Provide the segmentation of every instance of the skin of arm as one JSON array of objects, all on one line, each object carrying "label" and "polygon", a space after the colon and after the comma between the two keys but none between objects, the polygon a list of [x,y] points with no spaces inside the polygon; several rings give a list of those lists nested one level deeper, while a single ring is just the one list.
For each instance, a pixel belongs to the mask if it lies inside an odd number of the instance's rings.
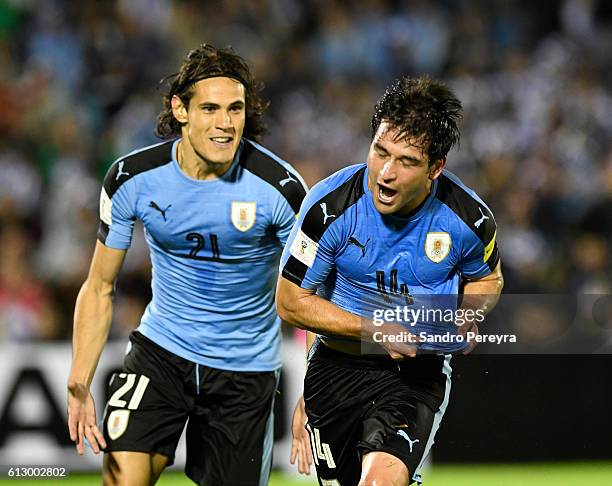
[{"label": "skin of arm", "polygon": [[[279,317],[290,325],[319,334],[343,336],[373,342],[375,333],[380,332],[388,335],[401,333],[406,331],[400,324],[388,323],[378,326],[371,321],[355,315],[316,295],[315,291],[310,289],[304,289],[281,276],[278,278],[276,294],[276,306]],[[416,347],[408,343],[401,342],[397,340],[390,340],[379,343],[393,359],[401,359],[416,356]]]},{"label": "skin of arm", "polygon": [[[499,262],[493,272],[486,276],[478,279],[466,279],[463,289],[463,297],[461,309],[470,309],[476,311],[481,311],[482,315],[488,314],[495,306],[499,300],[500,295],[504,285],[504,280],[501,268],[501,262]],[[465,335],[468,331],[478,333],[478,327],[475,319],[466,319],[465,323],[459,327],[459,333]],[[470,342],[470,347],[463,353],[466,354],[472,351],[477,344],[475,340]]]},{"label": "skin of arm", "polygon": [[346,336],[356,338],[362,337],[362,319],[358,316],[342,309],[330,302],[316,295],[314,290],[304,289],[279,275],[276,294],[276,306],[279,317],[290,325],[316,333]]},{"label": "skin of arm", "polygon": [[[312,463],[312,452],[309,435],[305,428],[307,417],[305,410],[304,398],[302,394],[298,400],[295,408],[292,420],[292,445],[290,453],[290,463],[295,465],[296,459],[298,464],[298,472],[309,476]],[[307,330],[306,349],[306,355],[307,357],[317,335]]]},{"label": "skin of arm", "polygon": [[73,335],[73,354],[71,370],[68,380],[68,420],[71,439],[76,442],[77,452],[84,454],[83,436],[87,438],[96,454],[100,451],[98,446],[105,447],[104,439],[96,425],[95,406],[89,390],[102,350],[107,340],[112,318],[114,285],[117,276],[123,263],[126,251],[108,248],[98,241],[94,253],[87,278],[80,290],[75,307]]}]

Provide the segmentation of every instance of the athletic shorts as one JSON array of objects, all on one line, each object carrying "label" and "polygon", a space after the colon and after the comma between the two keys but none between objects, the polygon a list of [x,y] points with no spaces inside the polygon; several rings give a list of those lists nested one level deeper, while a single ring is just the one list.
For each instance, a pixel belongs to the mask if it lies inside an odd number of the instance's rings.
[{"label": "athletic shorts", "polygon": [[114,374],[109,385],[109,399],[104,416],[103,430],[107,445],[106,451],[133,451],[161,453],[169,458],[172,465],[178,442],[186,422],[187,456],[185,473],[197,484],[237,486],[266,484],[270,473],[273,439],[273,402],[278,383],[279,372],[240,372],[221,370],[195,364],[162,348],[138,332],[133,332],[130,338],[133,345],[124,360],[123,372]]},{"label": "athletic shorts", "polygon": [[386,357],[364,357],[350,355],[333,350],[318,341],[310,358],[304,384],[304,396],[308,422],[306,427],[310,435],[315,464],[320,486],[354,486],[360,481],[363,455],[374,450],[386,452],[400,459],[408,468],[411,484],[415,481],[420,482],[419,469],[429,451],[447,403],[450,390],[450,358],[442,355],[425,355],[396,362]]}]

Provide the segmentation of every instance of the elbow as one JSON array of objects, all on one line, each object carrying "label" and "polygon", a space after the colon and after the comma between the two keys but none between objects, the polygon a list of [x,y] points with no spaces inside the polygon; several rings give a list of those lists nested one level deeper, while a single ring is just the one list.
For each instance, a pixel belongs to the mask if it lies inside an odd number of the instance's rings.
[{"label": "elbow", "polygon": [[287,299],[280,297],[277,293],[276,300],[276,307],[277,313],[280,319],[285,322],[291,325],[296,325],[294,321],[294,313]]},{"label": "elbow", "polygon": [[301,327],[298,317],[299,311],[297,303],[293,300],[277,293],[276,296],[276,310],[278,315],[281,320],[290,325],[297,327]]},{"label": "elbow", "polygon": [[500,295],[503,289],[505,282],[503,274],[501,270],[501,266],[498,267],[497,284],[497,294]]}]

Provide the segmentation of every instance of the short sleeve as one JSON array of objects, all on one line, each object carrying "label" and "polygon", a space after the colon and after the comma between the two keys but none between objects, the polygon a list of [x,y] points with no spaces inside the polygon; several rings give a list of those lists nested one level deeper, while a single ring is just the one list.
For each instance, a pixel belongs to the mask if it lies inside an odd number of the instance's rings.
[{"label": "short sleeve", "polygon": [[499,253],[496,238],[496,224],[491,212],[485,206],[481,225],[478,226],[478,232],[475,232],[470,228],[465,225],[463,234],[462,249],[458,267],[462,275],[471,278],[478,278],[486,276],[495,269],[499,261]]},{"label": "short sleeve", "polygon": [[100,214],[99,227],[97,235],[99,241],[109,248],[120,249],[128,249],[130,245],[136,216],[135,203],[135,183],[133,179],[126,178],[125,182],[122,182],[122,160],[111,166],[105,177],[100,197]]},{"label": "short sleeve", "polygon": [[303,288],[310,289],[315,289],[323,283],[334,266],[336,250],[340,247],[340,242],[337,228],[341,219],[326,218],[326,211],[325,202],[321,202],[328,192],[327,187],[324,183],[319,183],[313,187],[304,200],[299,213],[298,218],[293,227],[286,243],[280,264],[280,272],[282,276]]},{"label": "short sleeve", "polygon": [[297,216],[296,212],[303,202],[307,189],[301,178],[292,174],[287,172],[292,179],[288,179],[290,183],[286,184],[286,188],[284,189],[283,193],[277,192],[273,206],[272,223],[275,229],[276,235],[282,246],[286,244],[296,220]]}]

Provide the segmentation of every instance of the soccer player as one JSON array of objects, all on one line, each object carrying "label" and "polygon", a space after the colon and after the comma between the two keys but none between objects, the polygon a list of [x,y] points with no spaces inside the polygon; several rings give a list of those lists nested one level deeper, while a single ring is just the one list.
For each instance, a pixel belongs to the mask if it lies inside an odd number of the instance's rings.
[{"label": "soccer player", "polygon": [[[462,112],[461,103],[444,84],[428,78],[401,78],[389,87],[376,105],[372,121],[373,137],[366,163],[344,168],[314,186],[306,197],[281,259],[282,274],[277,285],[277,308],[281,319],[319,335],[310,349],[303,396],[294,412],[292,462],[297,458],[299,472],[307,472],[313,458],[321,485],[406,485],[419,480],[419,469],[431,446],[450,395],[450,352],[468,351],[472,345],[458,340],[452,345],[418,343],[421,333],[459,335],[477,332],[476,310],[484,316],[496,303],[503,284],[493,215],[483,201],[454,175],[444,169],[448,151],[459,139],[458,123]],[[451,295],[457,312],[458,293],[464,293],[462,307],[471,309],[474,317],[461,328],[452,323],[441,326],[419,321],[404,342],[382,341],[379,355],[368,351],[360,340],[376,341],[376,334],[396,338],[409,333],[395,321],[378,326],[372,318],[374,308],[390,309],[395,301],[414,309],[422,301],[445,308]]]},{"label": "soccer player", "polygon": [[[272,431],[272,409],[281,364],[279,320],[273,305],[278,262],[306,190],[300,175],[288,164],[255,142],[265,131],[262,114],[266,106],[258,94],[260,88],[244,60],[231,50],[204,45],[190,52],[171,81],[157,125],[157,135],[171,140],[130,153],[113,164],[106,176],[101,193],[98,239],[88,276],[78,296],[75,312],[72,366],[68,383],[68,414],[70,435],[81,455],[87,438],[95,454],[104,449],[103,476],[105,484],[153,484],[166,466],[172,464],[178,440],[187,421],[187,475],[197,483],[211,485],[266,485],[271,465]],[[113,289],[132,236],[134,220],[142,220],[152,260],[152,298],[132,339],[122,372],[113,376],[101,431],[97,426],[95,410],[89,387],[111,323]]]}]

